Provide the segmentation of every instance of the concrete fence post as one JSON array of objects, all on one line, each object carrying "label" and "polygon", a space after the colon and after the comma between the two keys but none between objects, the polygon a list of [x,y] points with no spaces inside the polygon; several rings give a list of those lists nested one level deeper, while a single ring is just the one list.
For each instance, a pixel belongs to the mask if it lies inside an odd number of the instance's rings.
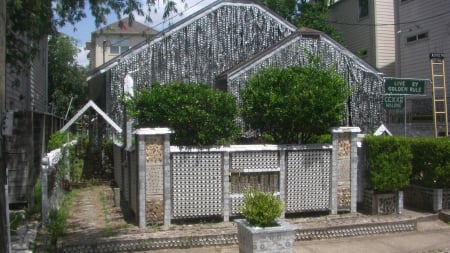
[{"label": "concrete fence post", "polygon": [[439,188],[440,189],[433,189],[433,211],[436,212],[437,212],[443,209],[443,189]]},{"label": "concrete fence post", "polygon": [[[279,152],[279,164],[280,168],[279,177],[280,182],[279,186],[280,198],[285,204],[286,196],[286,181],[287,177],[286,175],[287,171],[286,164],[286,151],[283,147]],[[284,217],[286,211],[284,207],[282,216]]]},{"label": "concrete fence post", "polygon": [[170,154],[170,135],[172,131],[166,128],[160,130],[164,133],[164,134],[163,163],[163,190],[164,212],[164,225],[168,226],[171,224],[172,210],[172,181],[171,175]]},{"label": "concrete fence post", "polygon": [[333,147],[332,160],[332,165],[330,179],[330,206],[331,214],[337,214],[339,209],[347,209],[351,212],[357,212],[357,195],[358,191],[357,186],[357,171],[358,161],[357,144],[358,138],[357,134],[361,131],[359,127],[339,127],[332,129],[332,143]]},{"label": "concrete fence post", "polygon": [[167,128],[142,128],[136,130],[136,145],[138,181],[137,196],[137,202],[138,211],[137,220],[139,227],[144,228],[149,223],[164,223],[164,225],[170,225],[171,215],[171,187],[170,156],[170,136],[171,130]]},{"label": "concrete fence post", "polygon": [[231,214],[230,205],[230,156],[230,152],[223,152],[223,218],[225,222],[229,222],[230,212]]},{"label": "concrete fence post", "polygon": [[42,201],[41,206],[41,213],[42,225],[44,226],[47,224],[49,216],[49,212],[48,193],[48,176],[49,158],[46,156],[42,158],[41,163],[41,193],[42,191],[41,197]]},{"label": "concrete fence post", "polygon": [[[137,171],[137,215],[136,215],[138,226],[141,228],[145,228],[147,223],[146,218],[146,190],[145,192],[146,186],[146,154],[145,135],[136,134],[136,139]],[[136,187],[132,183],[132,187]]]}]

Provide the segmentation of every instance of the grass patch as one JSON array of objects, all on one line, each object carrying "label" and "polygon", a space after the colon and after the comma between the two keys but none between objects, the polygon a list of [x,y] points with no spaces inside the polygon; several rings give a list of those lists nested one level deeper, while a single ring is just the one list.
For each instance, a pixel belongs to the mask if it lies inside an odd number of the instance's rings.
[{"label": "grass patch", "polygon": [[69,211],[72,204],[73,198],[76,193],[76,191],[71,191],[73,192],[68,192],[63,194],[62,204],[59,210],[51,210],[49,214],[49,222],[47,226],[47,229],[50,235],[51,235],[52,241],[56,241],[57,238],[63,235],[64,235],[66,228],[67,220],[69,215]]},{"label": "grass patch", "polygon": [[19,226],[25,224],[26,218],[24,213],[22,212],[14,212],[9,214],[10,226],[10,231],[13,235],[14,234],[16,233]]}]

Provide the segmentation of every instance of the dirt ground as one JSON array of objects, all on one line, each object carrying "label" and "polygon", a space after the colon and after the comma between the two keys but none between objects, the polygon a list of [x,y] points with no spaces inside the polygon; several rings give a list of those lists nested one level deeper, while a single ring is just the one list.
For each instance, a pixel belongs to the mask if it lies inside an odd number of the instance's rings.
[{"label": "dirt ground", "polygon": [[[64,240],[69,241],[73,240],[77,241],[90,240],[95,240],[95,238],[112,236],[124,232],[129,233],[136,229],[136,227],[128,223],[125,219],[120,207],[114,203],[114,194],[112,188],[108,185],[100,185],[96,186],[89,186],[82,188],[72,190],[73,195],[73,199],[66,225],[66,229],[64,235]],[[52,242],[48,233],[45,228],[41,228],[38,233],[34,252],[56,252],[56,247],[55,242]]]}]

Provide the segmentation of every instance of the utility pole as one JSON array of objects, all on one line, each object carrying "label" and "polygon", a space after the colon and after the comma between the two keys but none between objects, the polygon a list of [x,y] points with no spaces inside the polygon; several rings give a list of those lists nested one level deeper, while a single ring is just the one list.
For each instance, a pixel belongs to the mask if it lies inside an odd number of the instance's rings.
[{"label": "utility pole", "polygon": [[0,251],[10,253],[11,249],[9,227],[9,208],[7,190],[8,185],[7,180],[6,154],[5,149],[5,142],[3,134],[3,117],[5,114],[5,107],[6,67],[6,1],[1,1],[0,6],[0,116],[2,120],[0,120],[0,141]]}]

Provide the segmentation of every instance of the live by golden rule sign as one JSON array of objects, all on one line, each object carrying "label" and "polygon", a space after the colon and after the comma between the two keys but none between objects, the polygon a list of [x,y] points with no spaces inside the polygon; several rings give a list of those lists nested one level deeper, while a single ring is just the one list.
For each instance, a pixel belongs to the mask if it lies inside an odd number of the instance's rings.
[{"label": "live by golden rule sign", "polygon": [[395,78],[385,78],[385,93],[383,99],[383,108],[391,110],[399,109],[403,109],[405,104],[406,95],[425,95],[425,83],[430,81],[425,79],[417,79]]},{"label": "live by golden rule sign", "polygon": [[385,94],[409,95],[421,95],[425,94],[425,83],[429,80],[423,79],[415,79],[393,78],[385,78]]}]

